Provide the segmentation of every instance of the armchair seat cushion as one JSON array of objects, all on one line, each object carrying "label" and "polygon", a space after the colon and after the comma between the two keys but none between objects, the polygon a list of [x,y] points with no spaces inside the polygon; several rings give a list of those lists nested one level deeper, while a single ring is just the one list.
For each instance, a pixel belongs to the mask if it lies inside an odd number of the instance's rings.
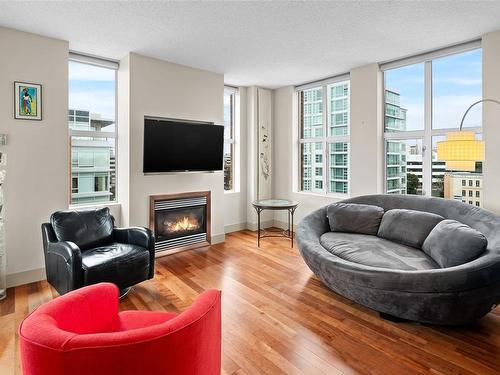
[{"label": "armchair seat cushion", "polygon": [[84,284],[87,285],[103,282],[113,282],[120,288],[125,288],[146,279],[149,272],[150,264],[150,255],[148,251],[142,247],[134,245],[118,243],[114,242],[107,245],[87,250],[82,253],[82,260]]}]

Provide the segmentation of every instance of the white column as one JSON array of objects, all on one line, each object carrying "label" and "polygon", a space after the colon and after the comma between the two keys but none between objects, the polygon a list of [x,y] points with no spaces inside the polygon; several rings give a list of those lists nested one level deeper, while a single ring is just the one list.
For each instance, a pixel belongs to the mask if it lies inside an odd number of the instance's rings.
[{"label": "white column", "polygon": [[[483,103],[483,135],[486,145],[486,151],[485,160],[483,168],[483,195],[484,208],[500,214],[500,106],[493,103]],[[482,39],[483,57],[483,98],[500,100],[500,31],[484,35]]]},{"label": "white column", "polygon": [[382,76],[378,64],[369,64],[351,70],[350,75],[351,94],[350,103],[350,190],[351,196],[381,193],[383,192],[383,149],[382,108]]}]

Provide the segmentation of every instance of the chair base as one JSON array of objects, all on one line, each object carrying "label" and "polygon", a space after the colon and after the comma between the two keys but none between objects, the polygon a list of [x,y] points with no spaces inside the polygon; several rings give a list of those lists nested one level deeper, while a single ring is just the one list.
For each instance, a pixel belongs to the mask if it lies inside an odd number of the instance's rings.
[{"label": "chair base", "polygon": [[133,287],[130,287],[126,288],[120,289],[119,294],[120,292],[119,299],[122,299],[126,297],[132,288]]}]

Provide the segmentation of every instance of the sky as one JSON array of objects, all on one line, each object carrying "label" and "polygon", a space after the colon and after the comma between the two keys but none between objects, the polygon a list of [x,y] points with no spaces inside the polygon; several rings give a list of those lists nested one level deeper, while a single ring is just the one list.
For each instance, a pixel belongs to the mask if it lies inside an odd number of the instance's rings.
[{"label": "sky", "polygon": [[89,110],[90,112],[100,114],[102,118],[115,120],[115,70],[103,68],[71,61],[69,63],[69,108],[74,109]]},{"label": "sky", "polygon": [[[432,62],[433,129],[455,128],[459,126],[461,118],[469,105],[482,98],[482,52],[481,49],[437,59]],[[424,63],[413,65],[387,71],[385,75],[385,82],[386,88],[399,93],[401,101],[401,106],[407,109],[407,130],[423,130],[424,110]],[[472,126],[481,126],[482,122],[481,112],[481,106],[479,105],[470,111],[463,127]]]}]

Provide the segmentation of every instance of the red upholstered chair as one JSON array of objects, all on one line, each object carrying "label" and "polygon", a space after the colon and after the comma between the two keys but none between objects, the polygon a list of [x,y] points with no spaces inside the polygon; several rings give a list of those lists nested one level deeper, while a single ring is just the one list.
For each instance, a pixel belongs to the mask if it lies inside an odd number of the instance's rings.
[{"label": "red upholstered chair", "polygon": [[23,321],[19,329],[23,374],[35,375],[82,374],[94,375],[159,374],[186,375],[191,374],[219,375],[221,370],[221,292],[216,290],[209,290],[200,295],[190,308],[179,314],[164,312],[136,311],[118,312],[118,287],[109,283],[100,283],[70,292],[43,305],[37,309]]}]

